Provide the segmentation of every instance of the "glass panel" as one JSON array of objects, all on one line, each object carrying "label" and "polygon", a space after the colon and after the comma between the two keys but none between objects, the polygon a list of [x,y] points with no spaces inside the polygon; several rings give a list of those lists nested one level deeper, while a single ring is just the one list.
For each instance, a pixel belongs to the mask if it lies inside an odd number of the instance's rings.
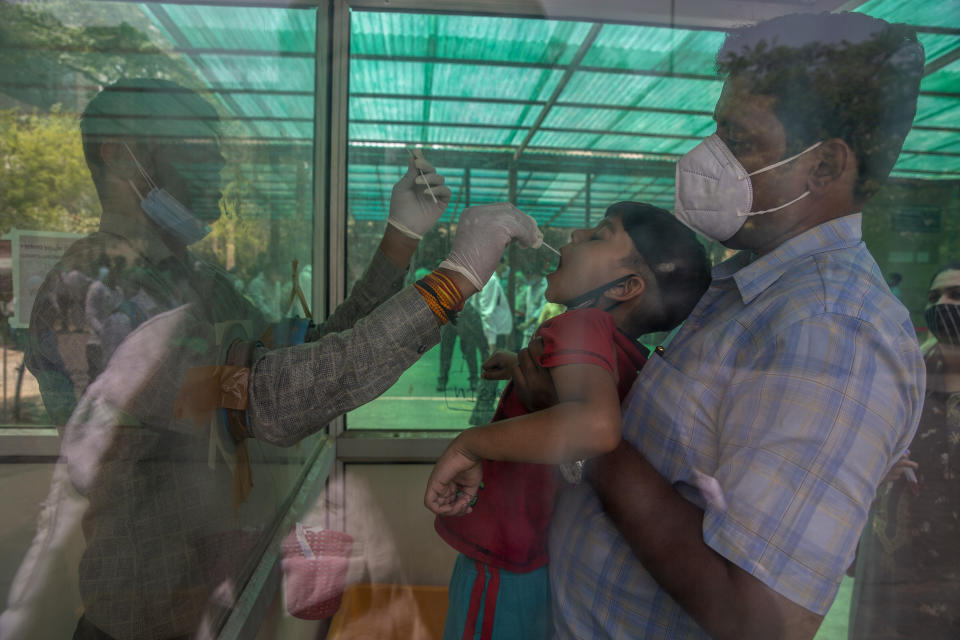
[{"label": "glass panel", "polygon": [[[236,446],[245,422],[197,401],[235,337],[287,339],[288,309],[296,282],[310,301],[310,272],[289,275],[293,259],[311,269],[314,214],[313,150],[327,147],[314,133],[317,47],[327,48],[315,10],[269,8],[276,2],[152,3],[24,0],[0,3],[0,296],[3,314],[3,401],[0,437],[5,553],[0,593],[16,617],[0,617],[2,637],[69,637],[82,614],[80,637],[211,636],[231,609],[313,443],[281,449],[257,438]],[[832,137],[817,151],[751,181],[754,207],[774,207],[803,192],[802,179],[771,193],[797,167],[811,166],[810,195],[793,208],[752,218],[728,245],[748,249],[739,277],[717,283],[730,303],[690,321],[677,334],[647,333],[637,338],[643,346],[668,345],[663,357],[652,355],[626,399],[621,432],[664,477],[687,514],[690,501],[705,513],[690,553],[721,554],[803,608],[825,615],[816,638],[955,637],[960,588],[956,539],[958,411],[956,305],[960,252],[958,3],[868,0],[855,11],[917,26],[927,55],[914,124],[884,186],[862,204],[861,232],[826,228],[805,238],[823,254],[811,269],[776,267],[796,255],[753,240],[819,198],[818,216],[845,201],[847,190],[818,192],[824,174],[870,170],[862,157],[889,139],[884,129],[844,148]],[[447,255],[467,206],[508,200],[537,220],[549,244],[562,248],[575,230],[597,224],[610,204],[630,199],[673,210],[677,161],[717,129],[713,117],[724,83],[713,60],[728,27],[807,7],[811,2],[698,2],[666,15],[650,5],[625,18],[625,3],[597,0],[582,20],[355,10],[350,17],[348,98],[346,167],[346,232],[345,285],[353,287],[378,251],[394,185],[405,172],[409,147],[420,148],[446,179],[453,200],[414,254],[404,284],[415,282]],[[505,383],[479,380],[480,365],[494,347],[521,348],[547,315],[542,277],[558,265],[549,251],[510,248],[491,282],[487,307],[475,297],[440,339],[379,398],[348,414],[350,430],[459,430],[489,421]],[[574,575],[585,594],[553,609],[578,622],[648,616],[606,635],[629,638],[660,622],[672,637],[700,633],[685,612],[654,604],[670,603],[608,521],[588,489],[561,493],[552,526],[580,544],[549,550],[554,577]],[[418,510],[425,468],[364,465],[354,469],[362,487],[347,485],[349,523],[374,544],[363,551],[378,571],[393,554],[417,572],[388,571],[391,580],[446,584],[453,553],[409,557],[409,545],[390,545],[433,518]],[[791,118],[822,85],[816,84],[764,106],[737,125],[749,131],[772,112],[788,144],[798,144],[804,124]],[[179,209],[139,203],[156,181],[213,228],[185,252],[188,227],[162,226]],[[291,404],[312,391],[325,407],[334,397],[281,370],[273,390]],[[657,534],[673,523],[667,508],[633,521]],[[740,146],[735,154],[752,170],[786,154],[781,147],[757,158]],[[851,101],[826,95],[815,117],[832,118]],[[737,250],[703,238],[713,264],[735,256]],[[818,332],[796,335],[796,314],[815,312]],[[887,120],[889,113],[872,113],[829,136]],[[886,473],[907,447],[916,469]],[[801,275],[810,279],[786,297],[779,287]],[[523,491],[518,483],[496,505],[506,510]],[[596,571],[605,557],[617,559],[616,576]],[[764,314],[785,312],[778,334]],[[555,503],[549,491],[524,506]],[[654,254],[674,244],[661,241],[643,249]],[[713,198],[702,209],[732,212]],[[362,623],[346,610],[336,624]],[[385,438],[346,438],[379,447]],[[389,609],[418,617],[420,606]],[[481,502],[497,491],[490,475]],[[858,269],[837,268],[854,253]],[[605,583],[627,577],[622,593]],[[132,77],[149,82],[110,88]],[[246,454],[254,483],[245,485]],[[916,385],[926,367],[926,392]]]},{"label": "glass panel", "polygon": [[[845,393],[861,382],[871,389],[849,420],[836,421],[850,398],[839,399],[821,446],[803,448],[800,458],[786,453],[811,424],[800,420],[759,456],[754,477],[721,465],[725,446],[753,451],[769,424],[739,440],[735,430],[769,408],[778,424],[794,411],[824,417],[817,400],[836,370],[817,371],[810,390],[790,398],[790,383],[766,378],[758,354],[768,347],[756,337],[771,327],[761,322],[726,326],[752,345],[745,353],[732,344],[734,383],[719,390],[700,367],[721,359],[716,345],[728,338],[722,330],[700,344],[695,334],[714,319],[700,316],[672,339],[662,334],[641,336],[643,344],[668,343],[665,359],[652,359],[630,396],[622,431],[681,493],[705,509],[704,534],[714,536],[710,545],[804,607],[826,614],[817,639],[954,635],[958,594],[955,514],[960,503],[951,461],[957,441],[955,316],[931,316],[932,297],[958,303],[954,267],[945,285],[940,268],[960,258],[958,110],[957,2],[917,4],[904,0],[869,0],[855,11],[916,26],[926,55],[914,125],[897,156],[880,162],[891,176],[870,198],[852,197],[847,213],[862,208],[861,230],[850,232],[865,268],[849,278],[865,287],[856,294],[822,297],[837,286],[822,268],[810,303],[836,310],[850,303],[905,340],[889,366],[897,371],[881,384],[873,371],[844,379]],[[353,12],[351,25],[348,266],[349,280],[369,261],[387,215],[391,183],[402,176],[406,146],[420,147],[451,185],[454,199],[438,226],[426,235],[411,266],[409,281],[419,277],[446,255],[464,207],[508,199],[539,222],[550,242],[563,244],[573,229],[595,224],[610,203],[631,199],[674,210],[676,162],[718,129],[713,117],[725,83],[714,58],[726,37],[723,27],[755,22],[740,3],[718,3],[668,16],[638,9],[637,25],[513,18]],[[445,326],[440,346],[428,352],[381,398],[349,414],[349,429],[460,430],[489,417],[490,399],[482,384],[473,385],[485,346],[480,330]],[[781,83],[785,94],[770,108],[792,145],[804,126],[805,116],[830,121],[854,103],[867,114],[827,133],[845,141],[860,178],[873,169],[875,147],[899,138],[888,129],[893,112],[870,111],[883,100],[818,93],[835,78],[827,73],[795,95],[793,76],[776,76],[770,93]],[[807,579],[790,586],[778,563],[795,561],[805,550],[783,551],[766,536],[755,554],[738,557],[739,544],[755,534],[738,527],[727,540],[712,532],[737,518],[712,504],[698,477],[714,470],[722,491],[759,507],[754,531],[782,527],[787,547],[801,539],[813,546]],[[726,243],[754,251],[740,256],[746,270],[728,285],[740,304],[761,314],[779,285],[753,280],[767,251],[745,237],[798,211],[789,207],[746,222],[744,238]],[[539,252],[508,249],[499,283],[516,315],[505,346],[522,347],[520,276],[542,268]],[[784,486],[819,484],[827,467],[838,499],[825,506],[802,490],[785,490],[789,504],[810,504],[811,512],[786,525],[771,500],[773,479],[785,472]],[[797,345],[786,375],[828,345],[828,361],[843,369],[873,347],[839,359],[835,355],[857,341],[828,334],[822,343]],[[674,389],[646,393],[640,384],[674,375],[670,367],[687,367],[663,416],[663,437],[648,435],[646,410],[655,410]],[[823,160],[823,149],[751,181],[754,208],[778,206],[804,192],[800,185],[762,205],[762,188],[813,157]],[[643,571],[615,533],[597,545],[640,575]],[[910,475],[884,475],[908,445],[921,466]],[[735,256],[736,250],[704,237],[713,264]],[[599,520],[582,523],[568,514],[558,527],[593,527],[579,539],[594,542]],[[595,608],[608,606],[591,597],[617,578],[594,574],[587,599]],[[788,67],[796,52],[776,49],[767,62]],[[923,342],[929,379],[924,399],[919,384],[923,367],[917,342]],[[840,35],[850,43],[863,35],[855,16]],[[559,575],[582,577],[595,568],[566,564]],[[728,408],[753,395],[736,421],[725,418]],[[857,568],[850,567],[857,537],[866,526]],[[736,378],[741,367],[764,378],[762,394],[751,377]],[[909,386],[913,399],[893,406],[886,403]],[[700,428],[722,436],[699,449]],[[851,130],[879,122],[878,129],[857,140]],[[904,51],[890,65],[913,65],[918,59]],[[581,610],[573,626],[605,615]],[[821,101],[816,117],[801,111],[813,98]],[[845,72],[842,60],[830,57],[829,72]],[[748,117],[745,124],[723,121],[720,129],[758,125]],[[792,311],[806,303],[792,296],[782,303]],[[635,629],[615,628],[614,637],[640,635]],[[799,26],[777,45],[805,35]],[[732,209],[705,199],[704,210]],[[731,146],[737,144],[734,131],[719,132]],[[877,436],[864,434],[876,415]],[[753,157],[752,170],[773,162]],[[807,464],[806,456],[826,456],[821,463]],[[590,556],[589,543],[571,554]],[[544,47],[546,33],[555,37],[557,45]],[[772,8],[771,13],[795,11],[797,6]],[[626,600],[613,618],[636,604]],[[674,361],[670,352],[692,346]],[[824,236],[806,239],[822,248]],[[797,275],[788,269],[775,282]],[[764,559],[773,546],[778,559]],[[877,84],[893,77],[878,73]],[[916,440],[911,427],[921,420]]]},{"label": "glass panel", "polygon": [[712,67],[716,51],[723,42],[724,32],[694,31],[683,29],[666,29],[659,27],[640,27],[633,25],[605,25],[601,33],[582,61],[585,66],[605,67],[628,70],[635,69],[679,73],[701,74]]},{"label": "glass panel", "polygon": [[[4,313],[2,450],[5,487],[23,487],[27,519],[11,519],[5,502],[4,558],[1,599],[14,592],[0,635],[7,637],[70,637],[82,614],[80,637],[212,637],[225,619],[263,551],[314,441],[296,449],[245,439],[243,414],[225,410],[246,403],[243,383],[237,397],[226,397],[228,351],[235,340],[290,341],[282,324],[265,334],[271,323],[304,312],[290,305],[293,260],[299,260],[298,280],[310,303],[314,205],[313,190],[315,10],[42,0],[0,4],[0,277]],[[250,364],[235,349],[228,362],[241,368]]]},{"label": "glass panel", "polygon": [[[543,71],[536,64],[569,65],[570,54],[589,33],[588,24],[486,17],[464,20],[456,16],[423,16],[354,12],[351,20],[350,151],[348,202],[348,286],[357,280],[376,248],[389,205],[389,188],[402,175],[407,155],[397,144],[422,146],[454,191],[454,201],[436,229],[426,236],[414,260],[411,278],[435,265],[446,255],[459,213],[466,206],[510,199],[509,150],[523,143],[560,79],[560,70]],[[487,294],[499,300],[515,321],[498,335],[494,308],[476,309],[476,300],[467,306],[457,327],[444,326],[441,344],[430,351],[381,398],[353,411],[348,418],[348,429],[457,429],[489,420],[501,387],[480,380],[479,366],[492,349],[522,347],[537,322],[527,326],[528,315],[539,315],[545,301],[541,297],[527,302],[527,271],[535,285],[550,256],[511,250],[498,283],[503,295]],[[694,144],[693,137],[713,124],[709,117],[692,110],[691,115],[656,113],[643,104],[641,112],[556,105],[528,143],[530,149],[596,150],[638,153],[683,152]],[[515,202],[541,223],[551,245],[565,245],[570,229],[602,215],[603,205],[587,212],[588,191],[624,170],[608,161],[600,172],[587,175],[589,165],[566,158],[555,161],[547,172],[517,167]],[[565,105],[599,100],[613,104],[632,104],[626,85],[648,89],[659,84],[660,78],[576,72],[558,96]],[[618,67],[616,45],[631,47],[620,36],[636,27],[608,26],[583,64]],[[617,193],[642,193],[656,203],[672,202],[672,180],[651,190],[641,174],[630,176]],[[605,129],[635,132],[634,124],[644,116],[661,120],[650,136],[615,136]],[[569,42],[529,58],[543,32],[565,35]],[[579,80],[587,75],[611,82],[609,96]],[[470,58],[483,63],[468,66],[432,63],[432,58]],[[467,148],[506,149],[479,163]],[[452,34],[464,44],[441,55],[437,45]],[[684,140],[655,137],[676,131]],[[648,42],[650,33],[637,34],[637,42]],[[579,171],[556,173],[569,164]],[[515,65],[529,60],[530,68]]]}]

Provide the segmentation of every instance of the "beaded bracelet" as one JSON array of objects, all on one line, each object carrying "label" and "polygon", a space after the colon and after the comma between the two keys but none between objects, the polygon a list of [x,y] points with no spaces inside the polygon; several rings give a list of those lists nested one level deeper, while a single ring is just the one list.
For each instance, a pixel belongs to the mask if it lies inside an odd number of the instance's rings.
[{"label": "beaded bracelet", "polygon": [[450,277],[436,270],[425,276],[414,285],[429,307],[437,317],[441,324],[448,322],[456,323],[457,313],[463,309],[464,297]]}]

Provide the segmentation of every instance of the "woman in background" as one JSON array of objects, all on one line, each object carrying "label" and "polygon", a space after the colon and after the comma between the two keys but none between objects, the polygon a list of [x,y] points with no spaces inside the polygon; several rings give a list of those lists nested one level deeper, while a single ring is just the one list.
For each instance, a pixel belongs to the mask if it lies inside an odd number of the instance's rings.
[{"label": "woman in background", "polygon": [[850,622],[849,639],[881,640],[898,638],[960,639],[960,262],[953,262],[937,271],[929,288],[925,317],[932,338],[924,350],[927,374],[927,388],[921,421],[909,451],[881,484],[860,544]]}]

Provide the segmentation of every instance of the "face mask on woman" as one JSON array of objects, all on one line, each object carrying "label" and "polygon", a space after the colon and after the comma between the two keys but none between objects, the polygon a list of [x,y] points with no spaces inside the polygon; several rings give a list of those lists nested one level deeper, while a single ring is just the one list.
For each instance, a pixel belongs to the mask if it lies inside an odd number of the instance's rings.
[{"label": "face mask on woman", "polygon": [[925,311],[925,320],[929,329],[939,342],[952,345],[960,345],[960,305],[948,303],[930,305]]},{"label": "face mask on woman", "polygon": [[676,166],[675,214],[684,224],[706,237],[721,242],[730,238],[743,226],[747,217],[774,212],[789,206],[809,195],[809,190],[786,203],[766,210],[751,211],[753,204],[753,188],[750,177],[773,169],[790,162],[823,143],[817,142],[799,153],[778,162],[748,173],[726,144],[716,134],[712,134],[680,159]]}]

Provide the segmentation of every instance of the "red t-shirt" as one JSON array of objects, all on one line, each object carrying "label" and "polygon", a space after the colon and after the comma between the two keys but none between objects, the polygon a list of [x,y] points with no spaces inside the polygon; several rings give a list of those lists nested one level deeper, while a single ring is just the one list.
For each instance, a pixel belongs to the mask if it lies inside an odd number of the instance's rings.
[{"label": "red t-shirt", "polygon": [[[528,572],[548,564],[547,532],[559,483],[555,466],[483,460],[483,488],[471,513],[465,516],[436,518],[435,527],[440,536],[456,550],[473,559],[513,572]],[[640,345],[617,329],[612,316],[603,311],[593,308],[566,312],[544,323],[535,333],[544,339],[544,352],[538,363],[545,368],[569,364],[594,364],[608,370],[616,381],[621,402],[629,391],[646,358]],[[492,420],[496,421],[528,413],[510,382],[505,390]]]}]

